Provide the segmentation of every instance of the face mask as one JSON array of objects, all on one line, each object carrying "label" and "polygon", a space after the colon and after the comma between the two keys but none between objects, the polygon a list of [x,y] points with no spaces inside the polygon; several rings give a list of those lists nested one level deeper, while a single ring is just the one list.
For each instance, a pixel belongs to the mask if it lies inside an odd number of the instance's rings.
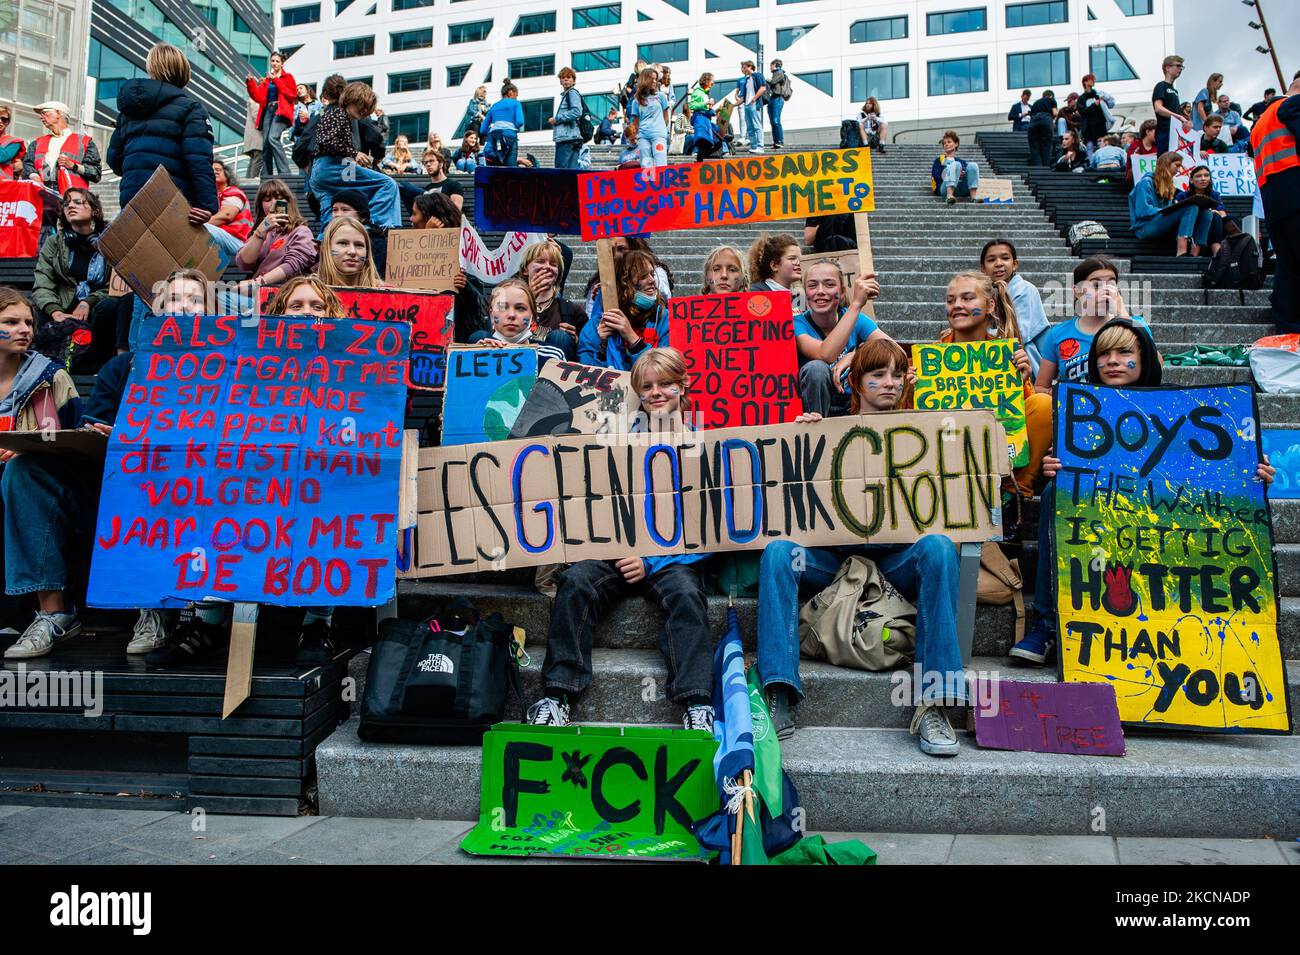
[{"label": "face mask", "polygon": [[634,303],[635,307],[641,310],[647,310],[656,304],[657,300],[655,296],[647,294],[638,290],[635,294],[634,299]]}]

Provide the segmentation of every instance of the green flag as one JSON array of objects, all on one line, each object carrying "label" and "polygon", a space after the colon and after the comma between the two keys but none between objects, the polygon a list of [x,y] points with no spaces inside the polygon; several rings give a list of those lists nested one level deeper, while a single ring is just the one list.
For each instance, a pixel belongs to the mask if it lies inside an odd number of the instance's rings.
[{"label": "green flag", "polygon": [[780,745],[767,708],[758,676],[757,667],[751,667],[748,672],[749,700],[753,725],[755,768],[753,784],[756,794],[761,797],[771,816],[775,818],[784,815],[782,775],[782,761]]}]

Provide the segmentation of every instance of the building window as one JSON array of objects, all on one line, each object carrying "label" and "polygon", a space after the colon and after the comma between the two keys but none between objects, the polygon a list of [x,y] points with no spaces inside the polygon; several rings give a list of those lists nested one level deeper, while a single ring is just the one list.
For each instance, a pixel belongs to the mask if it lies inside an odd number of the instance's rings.
[{"label": "building window", "polygon": [[809,24],[807,25],[778,29],[776,36],[777,41],[776,46],[777,51],[782,51],[787,49],[795,42],[813,30],[817,24]]},{"label": "building window", "polygon": [[446,67],[447,79],[447,85],[450,87],[455,87],[462,84],[473,64],[461,64],[453,66]]},{"label": "building window", "polygon": [[393,12],[399,12],[412,9],[427,7],[432,7],[434,4],[434,0],[392,0],[391,8]]},{"label": "building window", "polygon": [[556,28],[556,15],[554,11],[521,15],[509,36],[521,36],[555,32]]},{"label": "building window", "polygon": [[431,70],[419,70],[399,73],[389,73],[388,78],[388,92],[392,94],[427,90],[431,90]]},{"label": "building window", "polygon": [[757,54],[759,47],[759,32],[748,32],[737,34],[728,34],[727,38]]},{"label": "building window", "polygon": [[706,13],[722,12],[753,8],[759,7],[759,0],[706,0]]},{"label": "building window", "polygon": [[681,12],[685,14],[689,14],[689,0],[665,0],[668,4]]},{"label": "building window", "polygon": [[554,100],[546,99],[525,101],[521,102],[525,120],[524,131],[537,131],[549,129],[547,121],[554,115]]},{"label": "building window", "polygon": [[572,12],[572,28],[579,29],[621,24],[621,3],[576,8]]},{"label": "building window", "polygon": [[373,75],[368,75],[366,76],[359,76],[346,78],[344,83],[361,83],[372,88],[373,89]]},{"label": "building window", "polygon": [[906,99],[909,95],[909,68],[907,63],[874,67],[854,68],[851,72],[851,99],[856,103],[863,103],[870,95],[879,100]]},{"label": "building window", "polygon": [[1115,44],[1090,47],[1090,71],[1096,75],[1098,82],[1113,82],[1139,79],[1137,75],[1126,58]]},{"label": "building window", "polygon": [[334,41],[334,58],[339,59],[373,55],[375,46],[375,39],[373,35],[367,37],[351,38]]},{"label": "building window", "polygon": [[279,49],[286,64],[296,52],[302,48],[302,44],[287,46],[282,46]]},{"label": "building window", "polygon": [[555,74],[555,55],[545,55],[508,60],[508,76],[511,80],[540,77]]},{"label": "building window", "polygon": [[398,135],[405,135],[409,142],[423,142],[428,140],[430,124],[429,112],[425,111],[421,113],[413,113],[396,115],[388,114],[390,143],[394,141]]},{"label": "building window", "polygon": [[246,34],[252,33],[252,29],[249,25],[238,13],[234,13],[233,18],[233,26],[234,32]]},{"label": "building window", "polygon": [[1027,27],[1069,22],[1068,4],[1063,0],[1051,0],[1051,2],[1038,2],[1011,4],[1006,9],[1006,27],[1011,28]]},{"label": "building window", "polygon": [[610,109],[618,109],[618,98],[608,93],[594,93],[583,95],[589,113],[601,120],[606,117]]},{"label": "building window", "polygon": [[928,95],[932,96],[960,94],[987,91],[987,56],[928,62]]},{"label": "building window", "polygon": [[572,68],[576,71],[583,72],[617,68],[621,66],[620,47],[607,48],[574,52],[572,58]]},{"label": "building window", "polygon": [[1127,17],[1153,15],[1153,0],[1115,0],[1123,14]]},{"label": "building window", "polygon": [[971,9],[932,13],[927,15],[927,35],[939,35],[983,31],[987,29],[986,8],[973,8]]},{"label": "building window", "polygon": [[663,63],[684,61],[689,59],[689,43],[687,39],[642,44],[637,46],[637,57],[651,63]]},{"label": "building window", "polygon": [[481,41],[487,38],[493,27],[492,19],[448,25],[448,44],[457,44]]},{"label": "building window", "polygon": [[828,96],[833,96],[833,71],[828,70],[809,73],[796,73],[796,77]]},{"label": "building window", "polygon": [[908,38],[908,18],[904,16],[855,21],[850,28],[850,42],[857,43],[885,41]]},{"label": "building window", "polygon": [[335,0],[335,13],[336,17],[342,14],[347,8],[351,6],[354,0]]},{"label": "building window", "polygon": [[250,65],[257,76],[265,76],[269,67],[268,57],[257,55],[248,55],[247,59]]},{"label": "building window", "polygon": [[810,0],[777,0],[777,4],[781,5],[797,3],[810,2]]},{"label": "building window", "polygon": [[320,3],[281,9],[281,27],[287,27],[320,22],[321,16]]},{"label": "building window", "polygon": [[403,52],[411,50],[430,48],[433,46],[433,29],[428,28],[390,33],[390,53]]},{"label": "building window", "polygon": [[1048,87],[1056,85],[1068,85],[1070,74],[1068,49],[1008,54],[1007,60],[1008,78],[1008,89],[1021,89],[1027,87]]}]

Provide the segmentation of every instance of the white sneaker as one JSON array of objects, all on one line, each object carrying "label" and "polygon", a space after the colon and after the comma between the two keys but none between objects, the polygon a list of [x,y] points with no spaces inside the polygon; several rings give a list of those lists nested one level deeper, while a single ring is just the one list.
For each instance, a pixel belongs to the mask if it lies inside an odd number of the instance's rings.
[{"label": "white sneaker", "polygon": [[759,146],[749,148],[749,152],[753,153],[760,154],[765,152],[764,147]]},{"label": "white sneaker", "polygon": [[530,707],[525,718],[525,722],[531,725],[558,726],[565,726],[569,724],[570,708],[567,702],[549,697],[543,697]]},{"label": "white sneaker", "polygon": [[689,730],[702,730],[712,733],[715,713],[714,709],[711,705],[697,704],[689,706],[683,716],[683,728]]},{"label": "white sneaker", "polygon": [[4,655],[5,659],[24,659],[40,657],[48,654],[56,644],[75,636],[81,631],[82,626],[75,614],[38,612],[34,620],[24,632],[18,642],[6,649]]},{"label": "white sneaker", "polygon": [[142,609],[133,628],[133,637],[126,647],[126,654],[143,654],[164,646],[167,639],[167,635],[160,611],[155,609]]},{"label": "white sneaker", "polygon": [[935,756],[956,756],[959,750],[959,742],[955,732],[943,708],[935,705],[925,704],[917,707],[909,731],[914,735],[919,735],[919,746],[924,753]]}]

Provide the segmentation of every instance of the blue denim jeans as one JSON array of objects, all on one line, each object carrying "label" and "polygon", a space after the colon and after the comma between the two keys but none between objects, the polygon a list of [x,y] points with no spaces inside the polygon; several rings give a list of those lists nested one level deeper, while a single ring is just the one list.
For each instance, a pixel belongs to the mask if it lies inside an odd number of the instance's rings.
[{"label": "blue denim jeans", "polygon": [[645,168],[662,167],[668,165],[668,141],[666,137],[638,137],[637,143],[641,167]]},{"label": "blue denim jeans", "polygon": [[873,560],[889,581],[917,608],[915,671],[953,690],[943,702],[960,703],[967,699],[956,622],[959,563],[956,545],[944,535],[926,534],[913,545],[870,545],[840,548],[809,548],[784,540],[770,542],[761,555],[759,575],[758,648],[759,674],[764,688],[777,684],[790,685],[802,699],[803,693],[799,675],[798,615],[802,598],[810,597],[830,584],[845,557],[857,552]]},{"label": "blue denim jeans", "polygon": [[503,166],[517,166],[518,142],[517,134],[509,131],[497,130],[489,133],[489,148]]},{"label": "blue denim jeans", "polygon": [[223,273],[243,246],[244,242],[220,227],[209,224],[204,225],[218,250],[220,257],[219,271]]},{"label": "blue denim jeans", "polygon": [[561,169],[577,169],[579,153],[583,144],[581,140],[569,140],[555,143],[555,155],[554,168]]},{"label": "blue denim jeans", "polygon": [[1196,245],[1204,247],[1207,243],[1212,220],[1214,216],[1213,212],[1190,205],[1180,213],[1173,213],[1161,215],[1133,230],[1138,238],[1146,240],[1160,238],[1171,235],[1190,238]]},{"label": "blue denim jeans", "polygon": [[402,212],[399,187],[395,180],[383,173],[337,157],[321,156],[313,160],[311,168],[311,191],[320,199],[320,221],[323,228],[331,218],[334,193],[346,189],[359,191],[368,201],[372,223],[385,229],[400,228],[402,224]]},{"label": "blue denim jeans", "polygon": [[847,393],[839,391],[834,385],[832,365],[817,359],[813,359],[806,362],[799,370],[798,384],[801,400],[805,411],[818,413],[825,417],[844,415],[848,413],[851,398]]},{"label": "blue denim jeans", "polygon": [[69,586],[69,557],[75,531],[90,531],[95,520],[101,471],[54,456],[23,454],[4,464],[0,482],[0,495],[4,507],[5,587],[7,594],[17,595],[43,591],[61,591]]},{"label": "blue denim jeans", "polygon": [[781,123],[781,116],[785,100],[775,95],[769,99],[767,106],[767,112],[771,124],[773,145],[781,147],[784,143],[783,127]]},{"label": "blue denim jeans", "polygon": [[945,197],[948,189],[953,187],[955,196],[961,198],[967,197],[979,187],[980,171],[978,162],[966,161],[966,174],[963,180],[961,162],[951,161],[944,166],[940,194]]},{"label": "blue denim jeans", "polygon": [[761,108],[755,104],[747,104],[743,107],[746,130],[746,136],[749,140],[751,148],[762,148],[764,144],[763,139],[762,113]]}]

